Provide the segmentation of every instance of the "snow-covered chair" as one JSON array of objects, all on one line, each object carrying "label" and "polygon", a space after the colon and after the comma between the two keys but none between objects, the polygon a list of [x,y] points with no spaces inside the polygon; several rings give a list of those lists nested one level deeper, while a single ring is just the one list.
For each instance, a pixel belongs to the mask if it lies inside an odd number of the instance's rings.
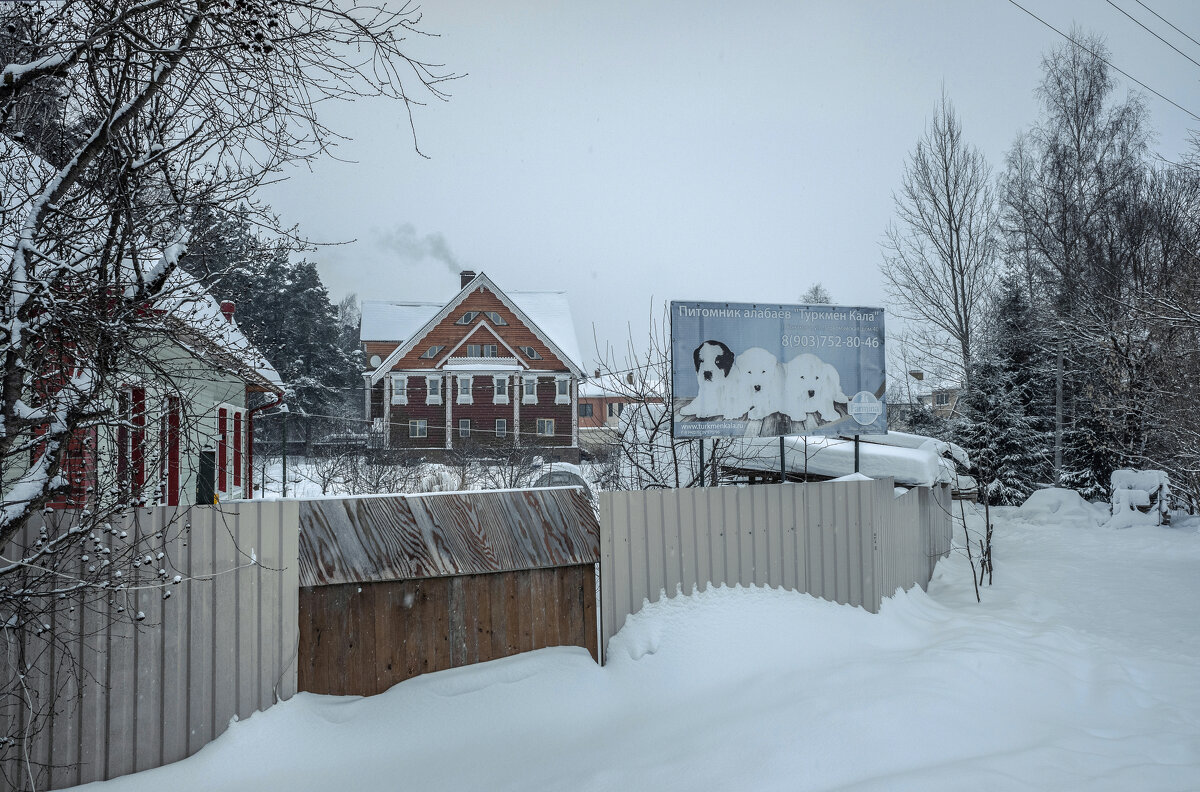
[{"label": "snow-covered chair", "polygon": [[[1112,522],[1130,525],[1141,522],[1157,525],[1170,524],[1170,496],[1169,477],[1164,470],[1135,470],[1123,469],[1114,471],[1111,476],[1111,494]],[[1145,515],[1145,519],[1139,519],[1136,514]]]}]

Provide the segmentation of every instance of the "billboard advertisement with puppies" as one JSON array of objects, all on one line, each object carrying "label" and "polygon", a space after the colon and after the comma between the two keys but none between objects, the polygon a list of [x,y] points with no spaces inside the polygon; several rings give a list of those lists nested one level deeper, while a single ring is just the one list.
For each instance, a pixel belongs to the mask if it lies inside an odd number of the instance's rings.
[{"label": "billboard advertisement with puppies", "polygon": [[787,305],[674,301],[670,303],[674,432],[676,438],[886,434],[886,376],[883,309],[826,305]]}]

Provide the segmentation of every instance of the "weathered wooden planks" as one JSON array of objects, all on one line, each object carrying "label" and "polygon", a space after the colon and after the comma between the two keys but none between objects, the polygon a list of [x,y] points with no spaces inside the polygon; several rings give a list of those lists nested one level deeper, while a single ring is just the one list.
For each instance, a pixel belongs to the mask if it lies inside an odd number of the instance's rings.
[{"label": "weathered wooden planks", "polygon": [[584,647],[597,658],[594,565],[583,565],[426,579],[308,586],[300,589],[299,689],[310,692],[345,695],[374,695],[405,679],[424,673],[478,663],[542,647],[563,645]]},{"label": "weathered wooden planks", "polygon": [[590,504],[579,490],[571,488],[542,489],[315,500],[300,503],[300,586],[413,579],[594,563],[598,558],[599,525]]}]

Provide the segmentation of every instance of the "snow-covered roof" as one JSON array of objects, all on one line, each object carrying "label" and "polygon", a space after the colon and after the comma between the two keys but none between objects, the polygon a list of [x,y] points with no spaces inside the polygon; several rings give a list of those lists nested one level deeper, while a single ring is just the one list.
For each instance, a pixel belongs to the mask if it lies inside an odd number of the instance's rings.
[{"label": "snow-covered roof", "polygon": [[402,343],[423,326],[445,303],[415,301],[410,302],[369,300],[363,301],[361,309],[360,341],[380,341]]},{"label": "snow-covered roof", "polygon": [[[481,273],[464,288],[443,302],[421,301],[367,301],[363,303],[360,331],[360,341],[383,341],[394,342],[401,346],[410,342],[439,316],[455,299],[462,299],[479,284],[485,285],[502,300],[506,301],[534,325],[534,330],[542,335],[569,366],[582,371],[582,358],[573,320],[566,293],[561,291],[501,291],[485,274]],[[384,362],[373,374],[373,381],[377,381],[383,369],[389,368],[394,360]]]},{"label": "snow-covered roof", "polygon": [[583,369],[583,361],[566,292],[560,291],[515,291],[506,293],[539,329],[546,334],[571,362],[578,368]]},{"label": "snow-covered roof", "polygon": [[245,336],[233,319],[226,319],[217,300],[195,279],[179,269],[174,269],[155,304],[166,315],[179,321],[190,338],[175,339],[195,354],[244,378],[249,382],[279,392],[283,391],[283,382],[275,368]]}]

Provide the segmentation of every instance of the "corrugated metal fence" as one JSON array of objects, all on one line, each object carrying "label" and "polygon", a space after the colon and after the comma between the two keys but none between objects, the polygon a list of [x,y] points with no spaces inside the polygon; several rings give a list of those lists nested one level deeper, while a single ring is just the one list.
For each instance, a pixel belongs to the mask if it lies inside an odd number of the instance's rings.
[{"label": "corrugated metal fence", "polygon": [[[169,507],[135,509],[117,529],[127,531],[130,541],[147,536],[163,554],[168,577],[182,576],[166,600],[160,587],[121,591],[89,608],[63,608],[53,614],[53,633],[68,636],[75,663],[58,651],[42,653],[29,680],[31,696],[44,703],[54,695],[56,711],[46,727],[28,739],[32,765],[43,768],[34,779],[37,789],[52,789],[109,778],[166,764],[193,754],[225,730],[233,716],[245,717],[293,694],[296,688],[297,600],[297,502],[244,501],[179,510]],[[30,778],[10,759],[4,775],[20,789],[30,788]],[[17,650],[0,644],[0,678],[8,679]],[[25,713],[3,712],[0,718],[14,718],[17,735],[25,734]],[[144,612],[144,627],[135,629],[127,613]],[[30,546],[38,531],[35,525],[19,545]],[[11,559],[18,550],[10,546],[4,556]]]},{"label": "corrugated metal fence", "polygon": [[927,584],[937,559],[949,552],[951,523],[949,488],[915,488],[896,499],[891,479],[878,480],[600,493],[602,647],[647,600],[722,584],[784,587],[877,612],[883,596],[890,596],[896,589]]}]

